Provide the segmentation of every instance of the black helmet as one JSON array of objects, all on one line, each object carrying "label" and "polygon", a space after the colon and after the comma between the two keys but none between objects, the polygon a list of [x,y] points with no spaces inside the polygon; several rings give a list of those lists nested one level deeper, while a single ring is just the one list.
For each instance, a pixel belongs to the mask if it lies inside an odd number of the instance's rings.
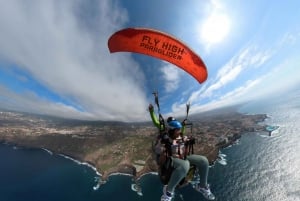
[{"label": "black helmet", "polygon": [[170,121],[175,121],[176,119],[175,118],[170,116],[170,117],[167,118],[167,123],[172,122]]}]

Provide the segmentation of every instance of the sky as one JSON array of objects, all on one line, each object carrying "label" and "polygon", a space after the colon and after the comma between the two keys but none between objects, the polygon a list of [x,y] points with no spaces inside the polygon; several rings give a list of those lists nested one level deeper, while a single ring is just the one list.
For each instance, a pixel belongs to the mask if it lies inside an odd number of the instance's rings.
[{"label": "sky", "polygon": [[[149,103],[154,104],[153,91],[159,91],[160,111],[163,115],[181,116],[185,115],[186,102],[191,104],[190,114],[247,102],[251,102],[269,97],[274,98],[293,92],[300,87],[300,11],[299,13],[300,1],[296,0],[279,1],[261,0],[245,1],[231,0],[223,1],[219,0],[203,1],[194,0],[184,1],[171,1],[153,0],[149,1],[131,0],[67,0],[63,1],[53,0],[34,0],[26,1],[18,0],[0,1],[0,109],[42,114],[75,119],[115,121],[142,121],[149,120],[148,107]],[[107,40],[114,32],[129,27],[142,27],[160,30],[178,38],[200,56],[206,65],[208,72],[208,79],[201,85],[190,75],[173,64],[149,56],[132,53],[108,53]]]}]

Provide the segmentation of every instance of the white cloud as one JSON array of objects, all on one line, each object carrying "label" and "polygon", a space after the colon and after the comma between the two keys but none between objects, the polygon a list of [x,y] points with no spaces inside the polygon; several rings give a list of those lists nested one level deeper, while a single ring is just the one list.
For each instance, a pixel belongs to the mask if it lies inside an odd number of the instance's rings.
[{"label": "white cloud", "polygon": [[179,69],[175,67],[171,64],[166,64],[161,68],[162,74],[163,72],[163,77],[165,81],[165,88],[166,92],[171,92],[175,91],[178,87],[180,82],[180,76],[181,74]]},{"label": "white cloud", "polygon": [[202,97],[210,97],[215,91],[220,90],[225,86],[234,81],[246,70],[253,69],[257,68],[263,65],[269,59],[270,59],[273,54],[273,52],[266,50],[267,51],[258,50],[258,49],[255,45],[251,45],[246,48],[245,48],[241,51],[235,56],[225,65],[218,72],[216,76],[216,78],[211,78],[210,81],[210,85],[205,91],[203,95],[202,93]]},{"label": "white cloud", "polygon": [[1,107],[11,110],[22,111],[33,113],[49,115],[53,115],[62,117],[67,118],[75,118],[94,119],[95,117],[92,113],[81,112],[71,107],[60,103],[50,102],[37,96],[33,93],[29,91],[21,95],[14,92],[8,89],[4,86],[0,85],[0,89],[1,97],[0,101]]},{"label": "white cloud", "polygon": [[[229,83],[230,82],[236,79],[237,76],[241,73],[242,69],[241,65],[237,65],[239,66],[227,66],[230,68],[227,68],[227,67],[223,68],[223,72],[220,72],[219,70],[218,81],[214,83],[210,86],[208,88],[205,92],[205,96],[211,96],[212,93],[217,90],[223,87]],[[226,68],[226,70],[224,69]]]},{"label": "white cloud", "polygon": [[297,55],[293,55],[283,60],[279,63],[267,74],[261,77],[259,84],[254,86],[247,91],[247,95],[244,98],[249,100],[250,99],[266,98],[267,97],[276,95],[277,96],[281,94],[283,97],[285,93],[290,92],[291,89],[295,88],[299,88],[300,84],[300,79],[299,72],[300,74],[299,65],[300,61]]},{"label": "white cloud", "polygon": [[[127,13],[109,0],[96,2],[93,6],[95,16],[91,19],[79,17],[76,9],[86,2],[82,1],[22,1],[12,0],[0,4],[0,58],[21,68],[50,90],[71,101],[72,100],[86,111],[83,117],[89,116],[99,119],[124,120],[139,120],[145,116],[146,100],[142,87],[143,75],[136,63],[124,54],[109,54],[107,47],[107,38],[127,21]],[[27,110],[31,111],[35,107],[48,113],[66,115],[61,112],[79,115],[83,113],[62,103],[52,103],[46,102],[39,97],[31,98],[24,94],[16,94],[13,96],[9,96],[15,107],[20,107],[21,100],[27,102]],[[83,21],[93,21],[93,26],[89,27]]]},{"label": "white cloud", "polygon": [[[250,101],[262,99],[266,100],[270,99],[270,100],[274,97],[282,97],[286,96],[291,93],[291,89],[298,89],[300,85],[299,73],[299,68],[298,68],[300,60],[299,60],[298,56],[292,55],[284,60],[280,63],[273,67],[268,73],[256,78],[255,80],[249,80],[238,86],[237,88],[233,89],[227,93],[214,99],[210,102],[205,104],[197,103],[194,104],[191,113],[195,113],[207,111],[227,106],[234,105],[245,102]],[[183,106],[181,104],[181,109]]]},{"label": "white cloud", "polygon": [[[209,78],[209,79],[200,90],[193,92],[189,99],[196,105],[195,111],[202,111],[233,104],[269,96],[273,94],[283,93],[289,89],[294,87],[300,85],[298,69],[299,60],[296,52],[285,58],[284,54],[282,59],[277,60],[281,52],[287,50],[284,48],[287,44],[296,45],[295,37],[290,34],[283,36],[282,40],[277,41],[267,49],[264,48],[253,43],[244,48],[216,73],[216,77]],[[214,100],[207,104],[201,103],[204,98]],[[264,74],[259,74],[257,71],[258,68],[265,68]],[[240,79],[239,76],[245,75],[246,71],[248,73]],[[249,77],[247,82],[244,77]],[[250,78],[253,72],[254,77]],[[224,91],[226,87],[228,92]],[[287,49],[291,49],[288,45]],[[276,57],[276,61],[272,59]],[[269,63],[273,61],[273,65]],[[232,85],[228,87],[230,83]]]},{"label": "white cloud", "polygon": [[[274,97],[282,97],[286,96],[291,93],[291,89],[299,88],[300,84],[299,75],[296,69],[297,64],[300,60],[298,58],[296,63],[295,60],[290,58],[277,65],[274,69],[267,74],[260,77],[255,80],[250,80],[243,85],[221,97],[217,102],[218,103],[217,106],[223,106],[232,105],[249,101],[253,100],[266,99],[270,99],[270,100]],[[217,105],[215,104],[210,103],[208,107],[209,108],[211,107],[214,108]],[[295,73],[291,73],[293,70]]]}]

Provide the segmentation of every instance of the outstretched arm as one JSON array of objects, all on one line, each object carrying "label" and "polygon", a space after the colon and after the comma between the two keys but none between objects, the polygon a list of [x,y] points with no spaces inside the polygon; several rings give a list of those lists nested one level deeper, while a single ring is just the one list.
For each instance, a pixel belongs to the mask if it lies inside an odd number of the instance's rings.
[{"label": "outstretched arm", "polygon": [[182,123],[181,133],[184,135],[185,135],[186,129],[186,120],[187,122],[186,118]]},{"label": "outstretched arm", "polygon": [[160,124],[159,119],[158,121],[156,114],[155,116],[154,108],[152,104],[149,104],[149,107],[148,107],[151,118],[154,125],[159,129],[162,129],[160,128]]}]

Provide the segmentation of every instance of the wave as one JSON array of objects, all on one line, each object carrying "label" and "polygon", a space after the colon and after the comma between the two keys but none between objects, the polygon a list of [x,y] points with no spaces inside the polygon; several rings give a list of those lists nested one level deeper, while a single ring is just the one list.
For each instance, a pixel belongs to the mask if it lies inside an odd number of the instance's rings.
[{"label": "wave", "polygon": [[102,176],[101,173],[99,173],[96,167],[86,162],[82,162],[71,157],[63,154],[57,154],[59,155],[74,162],[79,165],[83,165],[88,167],[95,171],[96,175],[98,175],[95,179],[96,184],[97,185],[93,186],[93,190],[97,190],[99,189],[101,185],[106,183],[106,181],[101,181],[100,178]]},{"label": "wave", "polygon": [[218,158],[217,157],[217,162],[222,165],[227,165],[227,161],[226,157],[227,155],[220,152],[222,151],[219,151]]},{"label": "wave", "polygon": [[53,155],[53,152],[45,148],[40,148],[45,151],[51,155]]},{"label": "wave", "polygon": [[95,171],[98,176],[102,176],[102,174],[98,172],[97,168],[94,166],[86,162],[82,162],[71,157],[63,154],[57,154],[67,159],[71,160],[76,163],[80,165],[83,165],[87,166]]},{"label": "wave", "polygon": [[141,188],[138,184],[131,184],[131,187],[132,191],[137,192],[137,193],[139,196],[143,196]]}]

